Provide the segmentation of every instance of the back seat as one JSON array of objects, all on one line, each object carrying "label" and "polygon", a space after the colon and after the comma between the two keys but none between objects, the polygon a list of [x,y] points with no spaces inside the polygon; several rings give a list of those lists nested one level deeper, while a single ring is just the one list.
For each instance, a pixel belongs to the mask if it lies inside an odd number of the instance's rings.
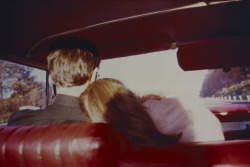
[{"label": "back seat", "polygon": [[240,140],[216,142],[204,143],[196,143],[172,145],[162,148],[147,148],[135,149],[131,148],[127,139],[118,133],[106,123],[75,123],[73,124],[47,125],[31,126],[26,126],[0,127],[0,167],[27,166],[42,166],[46,167],[50,166],[67,167],[87,166],[92,167],[106,167],[119,166],[123,167],[168,166],[202,167],[211,166],[250,166],[250,140]]}]

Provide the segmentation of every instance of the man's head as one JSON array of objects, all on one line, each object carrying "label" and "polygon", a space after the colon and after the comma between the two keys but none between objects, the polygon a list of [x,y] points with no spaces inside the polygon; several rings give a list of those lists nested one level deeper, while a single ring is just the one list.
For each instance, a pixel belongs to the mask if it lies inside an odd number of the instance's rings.
[{"label": "man's head", "polygon": [[80,86],[84,84],[89,80],[99,67],[100,62],[100,58],[97,49],[94,44],[90,41],[77,37],[68,37],[66,38],[60,38],[51,44],[48,57],[47,56],[48,66],[49,72],[53,81],[57,86],[67,88],[69,87]]}]

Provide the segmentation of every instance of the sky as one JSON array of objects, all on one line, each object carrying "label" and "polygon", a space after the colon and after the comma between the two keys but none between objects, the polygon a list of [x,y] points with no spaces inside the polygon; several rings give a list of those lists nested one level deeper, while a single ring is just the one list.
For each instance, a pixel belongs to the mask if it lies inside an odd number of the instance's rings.
[{"label": "sky", "polygon": [[204,78],[208,70],[192,71],[186,72],[181,69],[178,64],[176,54],[178,49],[151,53],[146,54],[113,59],[105,60],[101,62],[99,74],[100,74],[100,78],[113,78],[117,79],[121,81],[129,88],[136,93],[141,95],[151,93],[158,93],[166,95],[170,94],[187,95],[192,95],[199,96],[199,95]]}]

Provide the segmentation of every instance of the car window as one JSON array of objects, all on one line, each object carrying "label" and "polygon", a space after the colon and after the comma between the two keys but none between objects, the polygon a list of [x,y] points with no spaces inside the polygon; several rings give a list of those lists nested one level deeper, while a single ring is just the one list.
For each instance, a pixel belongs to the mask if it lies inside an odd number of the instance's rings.
[{"label": "car window", "polygon": [[[41,109],[45,108],[47,104],[46,95],[46,71],[31,67],[15,63],[10,62],[8,61],[0,60],[0,106],[0,124],[4,124],[7,123],[9,116],[14,112],[18,110],[30,109],[34,110]],[[53,96],[52,84],[50,80],[49,98]]]}]

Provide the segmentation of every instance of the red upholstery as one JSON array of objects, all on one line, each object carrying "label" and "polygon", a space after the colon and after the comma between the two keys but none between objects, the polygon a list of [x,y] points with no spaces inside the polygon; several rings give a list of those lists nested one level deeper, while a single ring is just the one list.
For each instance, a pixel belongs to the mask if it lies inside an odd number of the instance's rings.
[{"label": "red upholstery", "polygon": [[104,164],[107,166],[114,166],[116,161],[116,155],[110,144],[119,149],[119,143],[115,143],[112,138],[117,139],[118,137],[114,131],[105,124],[99,124],[84,123],[80,124],[70,124],[38,126],[16,127],[0,127],[0,146],[1,150],[0,157],[0,166],[11,166],[9,167],[18,166],[68,166],[101,166]]},{"label": "red upholstery", "polygon": [[158,149],[154,148],[143,148],[139,150],[132,149],[126,139],[119,134],[105,123],[78,123],[74,124],[50,125],[18,127],[0,127],[0,166],[6,167],[21,166],[66,166],[88,166],[94,167],[103,166],[128,166],[132,167],[137,166],[188,166],[192,167],[199,166],[229,165],[236,165],[245,166],[250,165],[250,140],[244,140],[199,144],[183,144],[170,146]]}]

